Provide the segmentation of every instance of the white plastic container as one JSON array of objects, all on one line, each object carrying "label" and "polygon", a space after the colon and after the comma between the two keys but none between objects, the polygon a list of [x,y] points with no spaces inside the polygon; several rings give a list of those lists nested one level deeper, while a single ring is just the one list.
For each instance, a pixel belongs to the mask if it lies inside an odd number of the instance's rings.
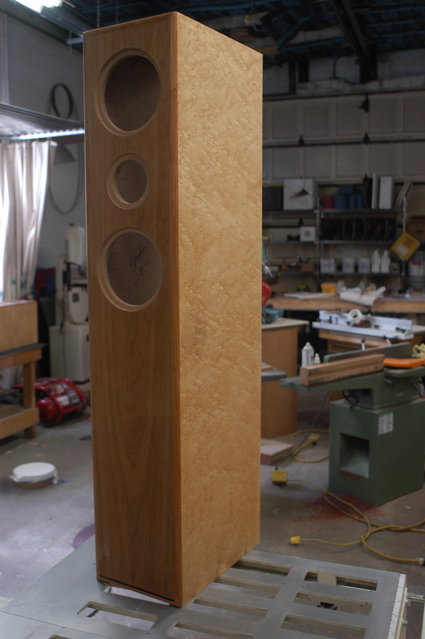
[{"label": "white plastic container", "polygon": [[309,366],[313,364],[314,356],[314,350],[310,342],[307,342],[302,349],[301,354],[301,365],[302,367],[307,366]]},{"label": "white plastic container", "polygon": [[50,484],[58,482],[58,474],[54,465],[49,463],[41,462],[33,462],[19,465],[13,469],[12,475],[10,477],[19,487],[32,489],[44,487]]}]

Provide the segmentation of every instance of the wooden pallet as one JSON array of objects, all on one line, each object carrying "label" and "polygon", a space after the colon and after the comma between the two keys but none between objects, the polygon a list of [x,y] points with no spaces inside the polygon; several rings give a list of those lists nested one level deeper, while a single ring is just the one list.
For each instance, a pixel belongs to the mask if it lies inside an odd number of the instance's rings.
[{"label": "wooden pallet", "polygon": [[96,581],[93,539],[89,541],[51,570],[31,588],[6,605],[0,612],[0,636],[9,639],[164,639],[170,637],[185,639],[304,639],[316,637],[335,639],[403,639],[406,596],[406,576],[401,574],[254,551],[248,554],[184,607],[180,609],[127,590],[118,589]]}]

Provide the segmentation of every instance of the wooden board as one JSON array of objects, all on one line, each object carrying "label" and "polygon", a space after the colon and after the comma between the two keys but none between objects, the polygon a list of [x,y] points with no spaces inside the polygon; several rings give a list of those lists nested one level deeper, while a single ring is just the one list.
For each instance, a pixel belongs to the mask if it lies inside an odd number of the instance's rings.
[{"label": "wooden board", "polygon": [[261,438],[260,458],[261,464],[272,465],[289,455],[293,449],[293,444],[287,442],[283,442],[279,440]]},{"label": "wooden board", "polygon": [[361,310],[368,310],[367,307],[342,300],[337,296],[329,296],[327,295],[322,298],[304,299],[295,298],[282,295],[278,295],[270,300],[274,307],[287,310],[303,310],[308,311],[331,310],[342,312],[346,312],[354,308],[358,308]]},{"label": "wooden board", "polygon": [[383,370],[384,366],[384,354],[375,354],[373,355],[365,355],[361,357],[349,358],[333,362],[309,366],[301,367],[300,372],[299,380],[301,384],[308,386],[334,381],[372,372]]},{"label": "wooden board", "polygon": [[410,313],[425,314],[425,296],[418,294],[407,297],[401,296],[386,296],[375,301],[371,308],[352,302],[342,300],[337,296],[328,297],[321,299],[297,299],[283,295],[278,295],[270,300],[274,307],[289,310],[312,311],[324,310],[346,312],[355,308],[365,311],[372,310],[375,314],[384,313]]},{"label": "wooden board", "polygon": [[8,436],[21,430],[25,430],[27,435],[32,438],[35,434],[35,426],[39,421],[39,411],[37,407],[27,408],[21,406],[0,404],[0,438],[8,437]]},{"label": "wooden board", "polygon": [[[284,389],[278,381],[264,383],[261,388],[261,436],[267,438],[272,438],[296,431],[297,422],[297,395],[295,390]],[[289,378],[298,374],[298,334],[301,327],[293,326],[294,327],[262,330],[262,356],[263,360],[285,372]]]},{"label": "wooden board", "polygon": [[38,341],[37,314],[37,301],[17,300],[19,301],[3,302],[0,303],[0,351],[7,350],[34,343]]},{"label": "wooden board", "polygon": [[[181,606],[258,542],[259,532],[260,315],[261,255],[261,55],[179,14],[169,14],[88,32],[85,39],[86,133],[91,379],[94,450],[97,569],[101,580],[136,589]],[[145,122],[134,127],[140,109],[129,110],[122,121],[119,114],[134,97],[120,72],[110,92],[108,86],[121,62],[138,65],[141,57],[146,61],[146,100],[157,104]],[[122,286],[109,267],[127,240],[121,235],[129,230],[140,237],[140,249],[125,253],[127,279],[136,267],[134,278]],[[132,165],[140,160],[146,173],[146,188],[140,196],[140,181],[132,181]],[[242,292],[236,323],[232,308],[235,281]],[[150,298],[138,298],[140,278],[152,288]],[[121,172],[114,169],[121,160],[130,159]],[[146,246],[152,260],[139,260]]]},{"label": "wooden board", "polygon": [[0,369],[4,369],[9,368],[15,366],[20,366],[27,363],[32,362],[38,361],[41,357],[42,353],[40,345],[36,344],[20,351],[14,351],[4,352],[0,353]]}]

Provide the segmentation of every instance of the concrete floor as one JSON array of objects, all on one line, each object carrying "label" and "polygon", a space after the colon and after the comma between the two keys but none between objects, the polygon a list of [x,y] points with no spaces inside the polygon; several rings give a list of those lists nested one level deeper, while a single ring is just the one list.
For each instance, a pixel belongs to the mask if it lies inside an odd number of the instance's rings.
[{"label": "concrete floor", "polygon": [[[0,602],[11,599],[25,589],[93,534],[93,510],[90,425],[89,416],[85,419],[67,422],[55,427],[37,426],[37,438],[30,440],[19,435],[0,441]],[[297,546],[291,545],[288,538],[298,534],[303,538],[317,537],[337,541],[357,540],[365,529],[363,525],[341,515],[326,504],[319,490],[301,483],[290,482],[284,487],[274,486],[271,481],[271,467],[263,465],[261,469],[262,486],[261,540],[258,549],[282,554],[405,573],[409,591],[421,595],[425,595],[425,568],[415,565],[399,564],[372,555],[359,545],[344,547],[307,542]],[[369,518],[376,522],[406,524],[425,517],[425,488],[376,508],[366,507]],[[50,462],[56,466],[60,479],[58,484],[35,490],[26,490],[13,483],[9,477],[16,465],[34,461]],[[425,555],[425,546],[421,535],[408,533],[384,533],[373,539],[373,544],[383,552],[399,556]],[[290,480],[306,480],[322,488],[327,488],[327,461],[314,464],[289,461],[281,464],[288,472]],[[319,408],[324,405],[320,394],[313,394],[307,405],[304,396],[299,397],[299,427],[310,427],[316,418],[316,426],[326,425],[327,414],[317,416]],[[422,610],[420,603],[412,603],[409,609],[408,639],[419,639]],[[316,445],[302,451],[306,458],[320,458],[327,453],[327,435]]]}]

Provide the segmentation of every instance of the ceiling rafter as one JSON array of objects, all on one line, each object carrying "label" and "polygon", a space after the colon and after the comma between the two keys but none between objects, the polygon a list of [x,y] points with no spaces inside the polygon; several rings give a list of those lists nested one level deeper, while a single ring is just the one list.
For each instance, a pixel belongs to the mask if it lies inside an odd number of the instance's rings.
[{"label": "ceiling rafter", "polygon": [[355,54],[359,61],[360,67],[360,78],[361,82],[366,82],[375,79],[377,75],[376,66],[376,55],[371,51],[367,42],[364,37],[352,7],[349,0],[331,0],[334,10],[340,24],[344,36],[351,46]]}]

